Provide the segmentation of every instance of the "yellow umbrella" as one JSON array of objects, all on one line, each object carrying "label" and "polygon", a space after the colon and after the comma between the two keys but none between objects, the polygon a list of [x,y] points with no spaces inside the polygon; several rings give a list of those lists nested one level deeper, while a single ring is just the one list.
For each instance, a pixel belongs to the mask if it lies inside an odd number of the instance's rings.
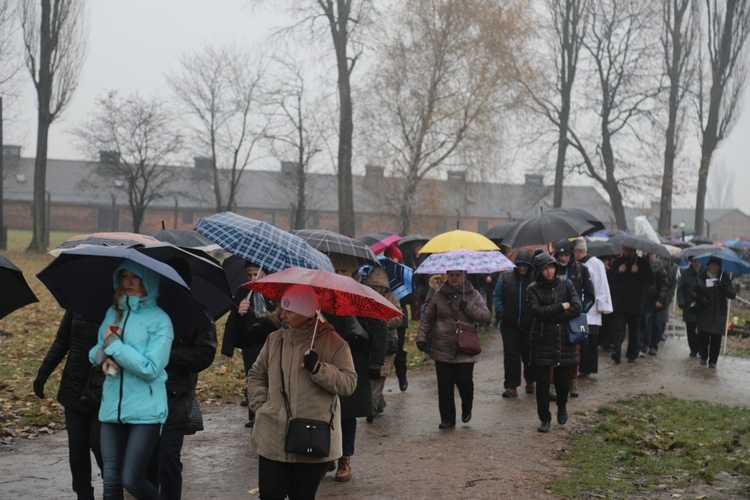
[{"label": "yellow umbrella", "polygon": [[472,250],[499,250],[499,247],[489,239],[482,235],[471,231],[455,230],[440,234],[434,237],[425,244],[419,252],[419,254],[437,253],[441,253],[463,249]]}]

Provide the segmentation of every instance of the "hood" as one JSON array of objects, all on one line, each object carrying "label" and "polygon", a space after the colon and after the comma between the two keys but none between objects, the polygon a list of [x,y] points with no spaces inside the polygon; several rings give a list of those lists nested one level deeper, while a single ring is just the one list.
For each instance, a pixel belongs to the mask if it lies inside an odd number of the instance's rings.
[{"label": "hood", "polygon": [[379,267],[375,267],[364,279],[362,283],[369,286],[376,286],[383,287],[390,290],[390,283],[387,272],[383,268]]},{"label": "hood", "polygon": [[516,257],[515,264],[523,263],[529,265],[533,270],[533,259],[532,255],[530,251],[525,249],[521,249],[518,253]]},{"label": "hood", "polygon": [[534,275],[535,281],[539,281],[540,275],[542,270],[549,264],[554,264],[556,272],[556,277],[559,273],[560,269],[559,263],[550,255],[545,252],[537,255],[534,259]]},{"label": "hood", "polygon": [[121,270],[128,270],[140,278],[148,296],[144,298],[146,302],[155,302],[159,295],[159,289],[160,275],[157,273],[135,262],[126,259],[115,271],[113,275],[113,282],[114,288],[116,291],[119,285],[118,278]]}]

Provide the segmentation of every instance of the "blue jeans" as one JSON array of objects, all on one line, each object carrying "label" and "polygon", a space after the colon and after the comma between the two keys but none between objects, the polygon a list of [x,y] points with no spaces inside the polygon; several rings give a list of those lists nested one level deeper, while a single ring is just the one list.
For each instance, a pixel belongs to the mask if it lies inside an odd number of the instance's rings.
[{"label": "blue jeans", "polygon": [[146,471],[159,439],[161,424],[115,424],[102,422],[101,427],[101,447],[103,462],[104,484],[104,499],[123,499],[123,487],[131,494],[139,499],[159,499],[158,489],[146,478]]},{"label": "blue jeans", "polygon": [[641,351],[645,351],[649,348],[657,350],[664,332],[665,324],[665,308],[644,311],[639,337],[639,347]]}]

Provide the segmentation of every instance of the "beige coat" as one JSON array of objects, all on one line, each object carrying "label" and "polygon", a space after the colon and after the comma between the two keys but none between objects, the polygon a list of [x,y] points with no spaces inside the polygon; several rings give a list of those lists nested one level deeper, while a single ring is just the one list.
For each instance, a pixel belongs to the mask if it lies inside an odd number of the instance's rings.
[{"label": "beige coat", "polygon": [[[348,396],[354,392],[357,382],[357,378],[348,344],[326,323],[319,323],[314,348],[321,363],[319,371],[313,375],[303,367],[303,356],[310,346],[313,328],[277,330],[269,336],[249,374],[248,381],[248,396],[250,409],[255,412],[255,423],[251,440],[259,455],[270,460],[282,462],[303,462],[307,463],[324,462],[339,458],[342,454],[342,443],[339,396]],[[335,414],[331,434],[330,453],[328,457],[313,457],[285,453],[284,449],[287,427],[287,414],[281,390],[280,346],[283,340],[283,361],[284,380],[293,418],[305,418],[329,421],[333,410]]]}]

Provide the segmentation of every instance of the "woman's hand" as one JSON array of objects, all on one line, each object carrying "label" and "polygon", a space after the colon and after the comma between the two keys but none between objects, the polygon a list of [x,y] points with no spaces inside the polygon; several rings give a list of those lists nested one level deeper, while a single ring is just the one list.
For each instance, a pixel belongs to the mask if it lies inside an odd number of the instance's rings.
[{"label": "woman's hand", "polygon": [[564,310],[568,310],[571,306],[572,305],[568,302],[564,302],[562,303]]},{"label": "woman's hand", "polygon": [[105,376],[115,376],[118,371],[120,370],[120,366],[111,358],[107,357],[101,366],[102,371]]},{"label": "woman's hand", "polygon": [[238,311],[239,315],[243,316],[247,314],[250,309],[250,293],[246,298],[241,301],[238,307]]}]

